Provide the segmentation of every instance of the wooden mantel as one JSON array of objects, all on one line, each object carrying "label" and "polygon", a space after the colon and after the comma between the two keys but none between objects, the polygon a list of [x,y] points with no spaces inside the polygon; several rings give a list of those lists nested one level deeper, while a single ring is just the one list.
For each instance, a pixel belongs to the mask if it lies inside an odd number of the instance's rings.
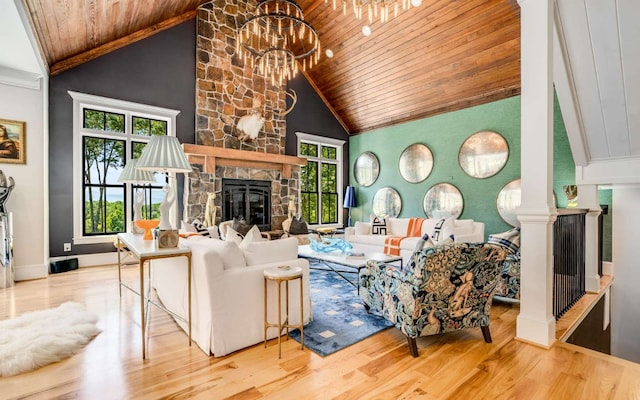
[{"label": "wooden mantel", "polygon": [[182,144],[183,149],[191,164],[203,164],[203,172],[208,173],[215,173],[215,169],[217,165],[233,167],[263,169],[277,170],[281,171],[283,178],[291,178],[292,166],[294,165],[303,166],[307,164],[306,158],[284,155],[264,153],[208,146],[188,144]]}]

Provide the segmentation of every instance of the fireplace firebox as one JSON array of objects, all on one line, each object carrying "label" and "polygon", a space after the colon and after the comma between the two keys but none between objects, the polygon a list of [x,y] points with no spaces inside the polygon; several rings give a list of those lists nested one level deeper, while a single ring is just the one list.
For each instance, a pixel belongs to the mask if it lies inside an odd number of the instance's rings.
[{"label": "fireplace firebox", "polygon": [[226,221],[234,219],[244,219],[249,225],[257,225],[260,230],[271,230],[271,182],[269,181],[236,179],[222,179],[222,186],[223,200],[222,204],[223,220]]}]

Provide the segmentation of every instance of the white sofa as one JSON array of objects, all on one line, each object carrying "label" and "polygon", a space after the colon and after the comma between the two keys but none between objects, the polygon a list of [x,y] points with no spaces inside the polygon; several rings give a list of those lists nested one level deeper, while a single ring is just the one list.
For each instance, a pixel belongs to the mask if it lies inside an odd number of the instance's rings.
[{"label": "white sofa", "polygon": [[[237,244],[229,241],[193,236],[187,239],[181,238],[181,243],[189,247],[192,251],[192,338],[205,353],[219,357],[263,341],[264,299],[264,283],[263,272],[265,268],[283,265],[297,266],[303,268],[303,290],[304,324],[308,323],[312,316],[309,286],[309,264],[307,260],[298,258],[298,241],[294,238]],[[187,294],[187,275],[186,259],[181,257],[152,260],[152,284],[160,300],[167,309],[185,318],[188,309]],[[290,285],[290,324],[300,324],[299,282],[294,280]],[[268,297],[270,322],[277,321],[277,288],[273,282],[269,282]],[[277,329],[269,328],[268,338],[277,337]],[[183,330],[188,331],[187,324],[176,319]],[[283,289],[282,311],[285,306]]]},{"label": "white sofa", "polygon": [[[410,218],[386,218],[386,225],[387,235],[372,234],[372,224],[365,222],[356,222],[354,227],[349,227],[345,228],[345,240],[352,244],[357,251],[366,251],[383,253],[385,245],[385,239],[391,236],[405,237],[407,233]],[[453,233],[455,242],[484,242],[484,223],[479,222],[469,219],[457,220],[459,219],[451,219],[446,222],[443,231],[446,237]],[[415,237],[407,237],[400,242],[400,255],[403,259],[403,264],[407,263],[414,251],[420,235]],[[441,219],[423,219],[421,230],[421,236],[425,233],[432,237],[436,223]]]}]

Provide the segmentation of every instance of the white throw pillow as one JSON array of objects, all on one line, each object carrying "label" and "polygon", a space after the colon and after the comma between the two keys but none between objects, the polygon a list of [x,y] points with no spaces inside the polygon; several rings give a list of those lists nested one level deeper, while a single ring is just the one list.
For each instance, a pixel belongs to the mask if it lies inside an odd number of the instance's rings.
[{"label": "white throw pillow", "polygon": [[356,236],[357,235],[367,235],[371,233],[371,224],[359,221],[356,221],[355,224],[354,228]]},{"label": "white throw pillow", "polygon": [[433,233],[431,236],[431,240],[436,244],[440,244],[439,242],[445,239],[454,234],[455,224],[453,219],[446,219],[442,218],[435,225]]},{"label": "white throw pillow", "polygon": [[242,251],[236,243],[231,241],[214,241],[219,248],[217,251],[222,261],[224,270],[233,268],[244,267],[247,265]]},{"label": "white throw pillow", "polygon": [[236,243],[232,241],[213,240],[200,236],[193,236],[188,239],[188,243],[191,243],[191,246],[203,246],[214,250],[218,254],[219,258],[222,263],[225,270],[233,268],[244,267],[247,265],[242,251]]},{"label": "white throw pillow", "polygon": [[251,245],[244,248],[244,257],[248,266],[288,261],[289,260],[294,260],[298,258],[298,240],[294,237],[274,240],[256,241],[252,242]]},{"label": "white throw pillow", "polygon": [[185,221],[181,221],[181,226],[180,230],[185,233],[197,233],[197,231],[195,227],[191,224]]},{"label": "white throw pillow", "polygon": [[387,226],[385,218],[380,218],[374,215],[372,215],[371,224],[371,234],[378,235],[387,235],[388,231],[387,230]]},{"label": "white throw pillow", "polygon": [[257,225],[253,225],[242,240],[239,246],[243,251],[249,246],[253,245],[253,242],[262,241],[267,240],[262,237],[261,233]]},{"label": "white throw pillow", "polygon": [[220,239],[219,233],[218,231],[218,227],[214,225],[215,226],[213,226],[206,228],[209,233],[209,237],[212,239]]},{"label": "white throw pillow", "polygon": [[232,228],[228,226],[227,230],[226,235],[224,239],[226,241],[234,242],[237,246],[241,244],[243,239],[242,235]]}]

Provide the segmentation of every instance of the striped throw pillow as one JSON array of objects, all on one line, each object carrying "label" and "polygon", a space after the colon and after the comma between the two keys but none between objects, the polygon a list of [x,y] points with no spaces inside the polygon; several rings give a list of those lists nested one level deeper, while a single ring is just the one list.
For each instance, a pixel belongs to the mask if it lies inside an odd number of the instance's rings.
[{"label": "striped throw pillow", "polygon": [[505,232],[494,234],[489,235],[488,239],[488,243],[502,246],[506,248],[510,254],[516,254],[520,248],[520,226]]}]

